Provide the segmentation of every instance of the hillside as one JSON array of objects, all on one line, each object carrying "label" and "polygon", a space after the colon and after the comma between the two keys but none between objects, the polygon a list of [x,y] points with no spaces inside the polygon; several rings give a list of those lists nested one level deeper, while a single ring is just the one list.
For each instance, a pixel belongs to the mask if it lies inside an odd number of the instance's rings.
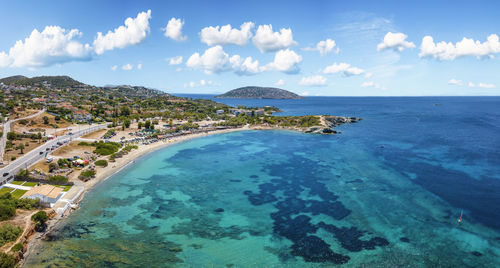
[{"label": "hillside", "polygon": [[86,85],[68,76],[42,76],[29,78],[24,76],[12,76],[0,80],[2,82],[5,84],[12,84],[22,86],[33,86],[42,87],[40,86],[50,87],[50,86],[58,88],[73,87],[80,87]]},{"label": "hillside", "polygon": [[247,86],[248,87],[243,87],[231,90],[221,95],[216,96],[216,98],[233,98],[254,99],[301,99],[304,98],[292,92],[282,89],[269,87],[265,87]]},{"label": "hillside", "polygon": [[27,79],[29,78],[21,75],[17,75],[15,76],[6,77],[1,79],[0,78],[0,83],[9,84],[13,82],[21,80]]}]

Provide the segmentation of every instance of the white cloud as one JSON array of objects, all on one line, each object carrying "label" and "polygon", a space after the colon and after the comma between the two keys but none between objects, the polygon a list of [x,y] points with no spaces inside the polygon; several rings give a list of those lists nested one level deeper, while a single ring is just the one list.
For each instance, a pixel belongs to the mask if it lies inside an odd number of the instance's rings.
[{"label": "white cloud", "polygon": [[351,65],[347,63],[341,63],[339,64],[335,63],[331,65],[326,67],[323,71],[324,74],[342,73],[344,76],[348,76],[359,75],[365,72],[363,71],[365,70],[355,67],[351,67]]},{"label": "white cloud", "polygon": [[0,67],[26,67],[31,68],[44,67],[56,64],[72,61],[85,61],[91,59],[91,48],[89,44],[83,44],[73,39],[82,35],[80,31],[76,29],[68,30],[62,28],[58,26],[47,26],[41,33],[36,29],[33,30],[29,37],[25,38],[24,42],[21,40],[17,41],[14,46],[10,48],[9,53],[4,52],[0,52]]},{"label": "white cloud", "polygon": [[118,68],[118,66],[117,65],[113,65],[111,68],[112,71],[116,71]]},{"label": "white cloud", "polygon": [[[326,39],[326,40],[318,42],[316,46],[317,47],[308,47],[304,48],[304,50],[309,51],[319,51],[321,55],[325,55],[332,51],[336,47],[336,43],[334,40],[330,39]],[[337,50],[336,48],[335,53],[339,53],[340,50],[337,46]]]},{"label": "white cloud", "polygon": [[216,84],[214,82],[210,80],[207,81],[203,79],[198,82],[193,81],[184,84],[184,88],[190,88],[199,87],[212,86]]},{"label": "white cloud", "polygon": [[299,83],[299,85],[304,86],[325,86],[327,81],[328,80],[324,77],[320,75],[313,75],[315,76],[303,77]]},{"label": "white cloud", "polygon": [[177,56],[169,58],[168,58],[165,60],[169,62],[169,65],[178,65],[182,64],[183,60],[183,57],[181,56]]},{"label": "white cloud", "polygon": [[405,41],[408,36],[402,33],[396,33],[388,32],[384,37],[383,42],[378,44],[377,46],[377,50],[380,51],[388,49],[391,49],[395,51],[402,51],[406,48],[415,48],[415,44],[412,42]]},{"label": "white cloud", "polygon": [[149,19],[151,19],[151,9],[146,12],[140,12],[135,19],[130,17],[125,20],[125,25],[122,25],[112,31],[108,31],[108,32],[105,36],[100,32],[97,33],[97,36],[93,43],[96,54],[102,54],[108,50],[112,50],[116,48],[124,48],[128,46],[135,45],[141,43],[147,36],[150,31],[149,23]]},{"label": "white cloud", "polygon": [[285,50],[281,50],[276,53],[273,61],[265,66],[264,65],[264,70],[275,70],[280,71],[286,73],[295,73],[299,71],[298,63],[302,62],[302,56],[298,55],[293,50],[287,49]]},{"label": "white cloud", "polygon": [[189,57],[189,58],[186,62],[186,66],[190,68],[197,69],[202,69],[206,74],[218,73],[232,69],[229,63],[229,55],[225,52],[221,46],[216,46],[207,49],[202,56],[198,53],[195,53]]},{"label": "white cloud", "polygon": [[497,87],[493,84],[489,83],[485,83],[481,82],[477,84],[475,84],[471,82],[469,82],[468,85],[468,87],[474,88],[475,87],[484,88],[489,89]]},{"label": "white cloud", "polygon": [[453,85],[462,86],[463,84],[462,80],[452,79],[451,78],[448,82],[449,85]]},{"label": "white cloud", "polygon": [[386,90],[386,87],[373,82],[374,81],[371,81],[367,82],[363,82],[361,85],[361,87],[371,87],[382,90]]},{"label": "white cloud", "polygon": [[250,57],[246,57],[243,61],[239,55],[235,55],[230,58],[230,63],[233,69],[235,69],[235,73],[239,75],[253,75],[261,72],[264,71],[264,67],[260,66],[259,67],[259,62],[258,60],[254,60]]},{"label": "white cloud", "polygon": [[142,69],[142,63],[138,63],[140,64],[137,64],[137,69],[140,70]]},{"label": "white cloud", "polygon": [[206,27],[202,29],[200,34],[201,42],[205,43],[210,46],[217,45],[226,45],[230,44],[242,46],[247,44],[248,40],[253,36],[251,31],[254,26],[254,22],[245,22],[240,26],[240,30],[232,28],[230,24],[223,26],[218,26],[214,27],[212,26]]},{"label": "white cloud", "polygon": [[500,46],[499,37],[495,34],[488,36],[487,41],[482,43],[479,41],[474,41],[473,39],[463,38],[461,41],[454,44],[450,42],[447,43],[443,41],[436,44],[431,36],[425,36],[422,41],[421,48],[421,53],[418,55],[422,58],[428,57],[440,60],[453,60],[460,57],[473,56],[478,58],[489,57],[494,57],[494,54],[500,53]]},{"label": "white cloud", "polygon": [[272,52],[287,48],[298,43],[293,40],[293,35],[290,28],[287,29],[283,28],[278,32],[273,32],[272,25],[260,25],[257,30],[253,38],[253,42],[255,45],[262,53],[267,52]]},{"label": "white cloud", "polygon": [[168,23],[167,26],[163,29],[164,31],[164,36],[165,36],[172,39],[176,41],[183,41],[187,39],[187,36],[183,35],[182,32],[182,28],[185,22],[180,19],[175,18],[171,18]]},{"label": "white cloud", "polygon": [[133,69],[133,65],[131,64],[126,64],[121,67],[123,69],[121,70],[125,70],[128,71]]},{"label": "white cloud", "polygon": [[285,85],[285,81],[283,79],[279,79],[276,83],[273,84],[276,86],[281,86]]}]

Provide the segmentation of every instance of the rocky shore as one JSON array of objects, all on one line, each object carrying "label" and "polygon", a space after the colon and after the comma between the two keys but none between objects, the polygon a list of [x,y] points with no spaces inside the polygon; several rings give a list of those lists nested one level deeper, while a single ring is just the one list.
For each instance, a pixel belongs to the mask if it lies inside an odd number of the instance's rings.
[{"label": "rocky shore", "polygon": [[321,123],[322,124],[318,126],[314,126],[307,128],[303,130],[304,133],[317,134],[335,134],[340,133],[340,132],[334,129],[334,128],[343,124],[350,123],[355,123],[363,119],[361,118],[351,117],[329,116],[323,115],[325,116],[320,116]]}]

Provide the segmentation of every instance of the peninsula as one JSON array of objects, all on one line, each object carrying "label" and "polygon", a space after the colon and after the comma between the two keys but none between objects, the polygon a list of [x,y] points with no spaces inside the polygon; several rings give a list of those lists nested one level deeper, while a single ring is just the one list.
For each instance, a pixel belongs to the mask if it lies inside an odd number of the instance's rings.
[{"label": "peninsula", "polygon": [[292,92],[282,89],[270,87],[247,86],[231,90],[221,95],[216,96],[216,98],[230,98],[251,99],[303,99],[304,97],[298,95]]}]

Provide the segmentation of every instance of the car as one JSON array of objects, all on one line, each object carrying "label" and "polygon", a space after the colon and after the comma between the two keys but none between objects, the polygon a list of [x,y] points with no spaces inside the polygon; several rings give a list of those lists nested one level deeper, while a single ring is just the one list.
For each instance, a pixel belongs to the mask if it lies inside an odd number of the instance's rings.
[{"label": "car", "polygon": [[71,132],[69,132],[68,135],[73,135],[73,133]]},{"label": "car", "polygon": [[51,148],[46,148],[46,151],[49,151],[50,149]]},{"label": "car", "polygon": [[41,155],[45,152],[42,151],[40,151],[39,154]]},{"label": "car", "polygon": [[3,177],[5,177],[9,175],[8,171],[7,173],[6,171],[4,174],[3,172]]}]

